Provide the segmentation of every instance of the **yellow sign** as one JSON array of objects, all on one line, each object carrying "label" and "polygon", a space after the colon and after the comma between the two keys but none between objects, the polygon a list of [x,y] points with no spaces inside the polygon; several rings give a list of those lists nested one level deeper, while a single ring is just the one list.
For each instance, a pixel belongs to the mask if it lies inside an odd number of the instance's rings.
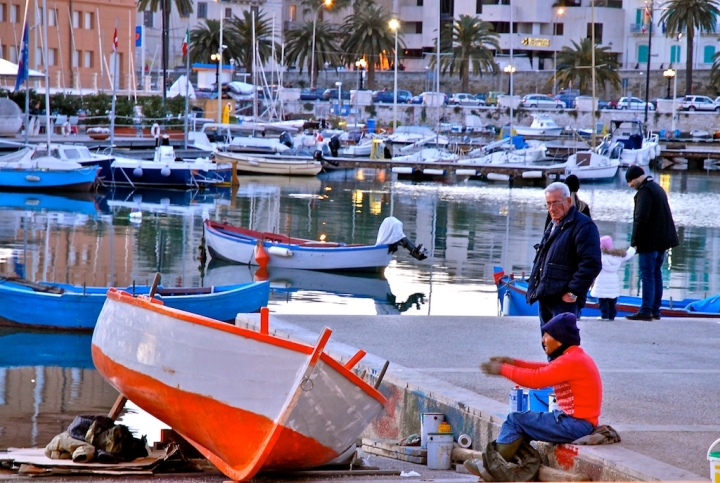
[{"label": "yellow sign", "polygon": [[546,47],[550,46],[550,40],[542,38],[524,38],[520,41],[522,45],[539,47]]}]

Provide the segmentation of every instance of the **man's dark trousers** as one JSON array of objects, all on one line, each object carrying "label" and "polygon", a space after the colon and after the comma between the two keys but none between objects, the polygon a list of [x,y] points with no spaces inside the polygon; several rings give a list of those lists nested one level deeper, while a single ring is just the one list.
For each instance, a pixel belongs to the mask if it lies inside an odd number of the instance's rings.
[{"label": "man's dark trousers", "polygon": [[639,261],[640,277],[642,284],[642,301],[638,314],[650,316],[659,316],[663,290],[663,282],[661,269],[664,261],[665,251],[654,251],[652,252],[644,252],[638,254]]}]

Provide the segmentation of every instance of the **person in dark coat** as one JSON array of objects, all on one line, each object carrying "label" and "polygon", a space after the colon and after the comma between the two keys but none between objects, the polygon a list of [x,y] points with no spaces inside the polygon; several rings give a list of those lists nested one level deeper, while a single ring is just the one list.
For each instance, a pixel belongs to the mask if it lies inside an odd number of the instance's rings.
[{"label": "person in dark coat", "polygon": [[649,176],[645,174],[643,168],[634,165],[629,167],[626,173],[626,180],[629,186],[637,190],[634,200],[635,204],[634,210],[633,225],[630,245],[636,248],[639,261],[640,276],[642,284],[642,299],[641,306],[637,313],[626,316],[626,319],[648,321],[660,319],[660,308],[663,290],[663,285],[661,269],[668,249],[678,246],[679,242],[676,229],[665,191]]},{"label": "person in dark coat", "polygon": [[601,254],[598,229],[592,220],[578,211],[577,207],[573,205],[568,186],[560,182],[556,182],[549,185],[545,190],[546,205],[552,221],[547,227],[540,243],[535,245],[536,253],[528,283],[526,298],[528,303],[538,302],[541,326],[560,313],[570,312],[577,317],[585,303],[588,290],[602,269]]},{"label": "person in dark coat", "polygon": [[[573,205],[576,206],[578,210],[589,218],[591,218],[589,205],[585,202],[580,199],[577,194],[580,188],[580,183],[578,177],[575,175],[568,175],[564,181],[564,182],[568,187],[570,191],[570,195]],[[545,229],[551,221],[550,213],[548,213],[545,224]]]}]

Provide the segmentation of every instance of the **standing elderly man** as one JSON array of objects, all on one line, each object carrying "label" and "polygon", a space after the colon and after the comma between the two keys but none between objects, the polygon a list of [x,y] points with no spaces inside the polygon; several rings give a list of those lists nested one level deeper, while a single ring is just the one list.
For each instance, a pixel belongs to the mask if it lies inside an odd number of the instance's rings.
[{"label": "standing elderly man", "polygon": [[633,165],[626,171],[626,180],[629,186],[637,190],[635,197],[634,218],[630,245],[636,248],[639,261],[640,276],[642,284],[642,297],[641,306],[637,313],[626,316],[626,319],[648,321],[660,319],[660,308],[663,290],[663,285],[661,269],[667,250],[679,244],[676,229],[665,191],[648,176],[641,167]]},{"label": "standing elderly man", "polygon": [[545,190],[546,205],[552,221],[547,227],[540,243],[535,245],[536,253],[528,283],[526,298],[528,303],[538,302],[541,326],[557,315],[568,312],[577,316],[585,304],[587,292],[602,268],[599,234],[596,226],[590,218],[579,212],[572,202],[568,186],[560,182],[553,182]]}]

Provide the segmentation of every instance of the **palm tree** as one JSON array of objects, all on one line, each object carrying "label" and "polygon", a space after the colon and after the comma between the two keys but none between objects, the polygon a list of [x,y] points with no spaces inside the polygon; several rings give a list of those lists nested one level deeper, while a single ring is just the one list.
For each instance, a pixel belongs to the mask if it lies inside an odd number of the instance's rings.
[{"label": "palm tree", "polygon": [[[195,28],[190,31],[189,46],[190,62],[209,63],[213,62],[211,56],[219,51],[220,43],[220,24],[219,20],[205,19],[204,23]],[[233,47],[235,44],[232,32],[224,31],[224,35],[223,42],[229,47],[223,53],[223,60],[233,56]],[[225,35],[230,34],[229,38]]]},{"label": "palm tree", "polygon": [[137,4],[137,12],[145,12],[143,11],[157,12],[160,8],[164,9],[166,5],[168,15],[172,10],[172,4],[174,3],[182,17],[188,17],[193,11],[193,0],[174,0],[170,2],[167,0],[139,0]]},{"label": "palm tree", "polygon": [[[440,66],[444,75],[447,71],[452,75],[457,71],[462,83],[461,91],[466,92],[469,88],[469,77],[471,66],[473,72],[482,74],[483,70],[494,73],[498,73],[498,67],[494,60],[494,50],[499,52],[500,48],[498,41],[500,35],[493,31],[494,27],[488,22],[484,22],[478,17],[463,14],[452,24],[444,27],[441,39],[441,51],[452,54],[441,58]],[[435,56],[430,63],[431,68],[435,63]]]},{"label": "palm tree", "polygon": [[686,95],[692,94],[692,60],[694,56],[694,38],[696,29],[707,32],[714,32],[716,19],[720,14],[716,0],[668,0],[664,5],[664,9],[659,21],[666,23],[666,37],[676,37],[678,33],[685,32],[687,36],[686,72]]},{"label": "palm tree", "polygon": [[[381,55],[389,57],[394,50],[395,35],[388,26],[389,15],[380,7],[368,2],[364,6],[364,8],[346,17],[340,31],[344,39],[341,45],[345,62],[352,63],[364,57],[368,63],[367,88],[374,88],[375,68],[380,62]],[[402,32],[398,32],[398,49],[404,49],[404,43],[402,39]]]},{"label": "palm tree", "polygon": [[[592,87],[592,42],[590,38],[585,38],[578,44],[573,41],[573,47],[564,46],[557,54],[557,79],[559,86],[574,84],[579,90],[584,91]],[[614,87],[619,89],[622,84],[617,70],[619,65],[615,56],[609,53],[610,47],[605,46],[601,47],[595,45],[595,75],[596,85],[603,86],[608,82]],[[552,76],[548,81],[548,88],[552,87]]]},{"label": "palm tree", "polygon": [[[320,7],[324,6],[324,0],[302,0],[301,3],[303,6],[303,12],[305,15],[316,12]],[[339,11],[346,8],[350,5],[352,0],[333,0],[330,6],[325,8],[330,11]]]},{"label": "palm tree", "polygon": [[[260,11],[255,19],[255,37],[253,40],[252,21],[252,13],[249,9],[242,12],[243,18],[235,16],[229,21],[230,25],[228,31],[231,35],[232,43],[227,43],[229,49],[233,58],[237,59],[240,65],[244,66],[247,73],[252,73],[253,45],[257,45],[258,53],[258,61],[261,66],[271,57],[274,42],[272,38],[272,27],[269,20],[265,16],[264,12]],[[275,53],[279,56],[280,50],[276,43],[275,48]],[[254,39],[256,44],[252,43]]]},{"label": "palm tree", "polygon": [[306,65],[309,73],[313,67],[316,75],[320,65],[324,65],[326,62],[330,65],[336,66],[340,64],[340,58],[338,46],[338,32],[335,26],[323,21],[318,21],[315,26],[315,66],[311,67],[313,26],[313,21],[308,22],[288,31],[285,36],[285,62],[287,66],[297,65],[301,73]]},{"label": "palm tree", "polygon": [[713,56],[713,64],[710,72],[709,81],[710,85],[717,89],[720,85],[720,52],[716,52]]}]

